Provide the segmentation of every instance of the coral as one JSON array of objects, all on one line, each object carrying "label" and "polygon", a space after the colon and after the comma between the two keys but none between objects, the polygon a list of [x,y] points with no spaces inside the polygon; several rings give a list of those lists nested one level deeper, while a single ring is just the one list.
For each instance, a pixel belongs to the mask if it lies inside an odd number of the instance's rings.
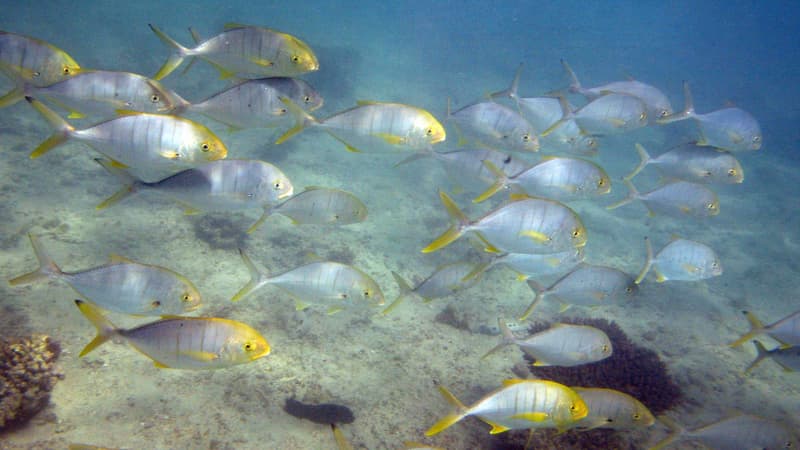
[{"label": "coral", "polygon": [[28,338],[0,338],[0,429],[20,424],[29,419],[48,404],[50,393],[56,381],[64,376],[55,370],[55,362],[60,353],[60,344],[44,335],[34,335]]},{"label": "coral", "polygon": [[236,215],[240,223],[235,222],[231,219],[229,214],[218,214],[205,214],[192,220],[195,236],[200,240],[205,242],[213,249],[231,250],[245,247],[248,236],[246,230],[249,224],[246,224],[247,219],[240,215]]}]

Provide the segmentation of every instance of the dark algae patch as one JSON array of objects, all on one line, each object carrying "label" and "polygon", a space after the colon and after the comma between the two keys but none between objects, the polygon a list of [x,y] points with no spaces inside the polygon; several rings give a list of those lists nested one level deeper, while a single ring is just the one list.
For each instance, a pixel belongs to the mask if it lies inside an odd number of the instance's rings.
[{"label": "dark algae patch", "polygon": [[347,424],[352,423],[355,419],[353,412],[348,407],[341,405],[329,403],[323,404],[305,404],[292,398],[287,398],[283,409],[289,414],[295,417],[312,421],[321,424]]}]

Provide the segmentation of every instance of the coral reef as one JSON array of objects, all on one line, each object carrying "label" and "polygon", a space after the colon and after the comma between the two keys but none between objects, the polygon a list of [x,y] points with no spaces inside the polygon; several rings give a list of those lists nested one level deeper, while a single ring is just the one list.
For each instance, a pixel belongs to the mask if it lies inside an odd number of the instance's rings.
[{"label": "coral reef", "polygon": [[0,338],[0,430],[15,425],[20,425],[48,405],[50,393],[56,381],[64,377],[56,370],[55,362],[60,353],[60,344],[44,335],[34,335],[27,338]]}]

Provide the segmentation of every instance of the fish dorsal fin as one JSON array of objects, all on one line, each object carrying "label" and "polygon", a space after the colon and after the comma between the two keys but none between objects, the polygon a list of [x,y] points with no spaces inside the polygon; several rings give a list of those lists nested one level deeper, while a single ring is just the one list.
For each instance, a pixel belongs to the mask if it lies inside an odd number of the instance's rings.
[{"label": "fish dorsal fin", "polygon": [[304,259],[306,263],[320,262],[325,260],[321,257],[321,256],[315,253],[310,251],[311,252],[307,252],[304,256]]},{"label": "fish dorsal fin", "polygon": [[306,186],[303,192],[310,191],[325,189],[330,189],[320,186]]},{"label": "fish dorsal fin", "polygon": [[136,262],[128,258],[118,254],[112,253],[108,256],[110,257],[110,262],[113,264],[131,264],[136,263]]},{"label": "fish dorsal fin", "polygon": [[166,315],[164,315],[160,316],[162,320],[175,320],[177,319],[184,320],[188,318],[182,316],[170,314]]},{"label": "fish dorsal fin", "polygon": [[530,380],[520,379],[507,379],[502,381],[502,383],[504,387],[506,387],[529,381]]},{"label": "fish dorsal fin", "polygon": [[382,104],[382,102],[375,101],[371,100],[357,100],[356,104],[359,106],[363,106],[374,105]]},{"label": "fish dorsal fin", "polygon": [[229,22],[224,25],[224,30],[228,31],[229,30],[244,28],[248,28],[252,26],[233,22]]},{"label": "fish dorsal fin", "polygon": [[122,116],[134,116],[148,114],[140,111],[122,109],[118,109],[115,111],[117,115]]},{"label": "fish dorsal fin", "polygon": [[509,196],[509,200],[513,202],[513,201],[517,201],[529,199],[534,198],[524,193],[511,193]]}]

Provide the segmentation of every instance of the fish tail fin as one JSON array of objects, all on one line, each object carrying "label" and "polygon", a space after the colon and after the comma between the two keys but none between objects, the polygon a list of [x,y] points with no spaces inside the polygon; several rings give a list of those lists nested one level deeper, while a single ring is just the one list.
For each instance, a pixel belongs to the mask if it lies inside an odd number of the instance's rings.
[{"label": "fish tail fin", "polygon": [[140,182],[133,177],[130,173],[125,170],[115,166],[113,162],[109,160],[100,158],[95,158],[94,160],[107,171],[119,179],[123,185],[118,191],[97,205],[95,209],[100,210],[112,206],[130,195],[135,193]]},{"label": "fish tail fin", "polygon": [[649,240],[649,237],[645,237],[646,255],[646,260],[644,265],[634,282],[638,285],[643,281],[650,269],[652,265],[653,259],[653,253],[652,246]]},{"label": "fish tail fin", "polygon": [[30,155],[30,159],[35,159],[51,150],[53,148],[64,143],[75,129],[64,119],[55,112],[46,106],[41,102],[29,96],[25,96],[26,101],[32,105],[56,130],[52,135],[38,146]]},{"label": "fish tail fin", "polygon": [[651,157],[644,147],[638,143],[636,143],[635,146],[638,153],[640,157],[640,162],[636,168],[629,174],[622,179],[630,181],[651,161]]},{"label": "fish tail fin", "polygon": [[387,315],[399,305],[404,300],[410,295],[413,294],[413,288],[409,284],[404,278],[394,271],[391,272],[400,290],[398,297],[386,308],[380,313],[383,315]]},{"label": "fish tail fin", "polygon": [[478,263],[470,272],[461,279],[461,282],[465,283],[470,281],[480,276],[484,273],[493,265],[496,258],[493,258],[486,261]]},{"label": "fish tail fin", "polygon": [[560,62],[570,80],[569,91],[575,93],[581,93],[582,87],[576,75],[572,69],[567,62],[563,59],[561,59]]},{"label": "fish tail fin", "polygon": [[491,197],[501,190],[508,187],[509,183],[509,179],[507,175],[493,163],[487,159],[482,162],[488,168],[496,178],[496,181],[485,191],[473,200],[473,203],[480,203]]},{"label": "fish tail fin", "polygon": [[253,232],[263,224],[273,213],[275,206],[271,207],[265,207],[263,212],[259,219],[248,228],[246,232],[249,234]]},{"label": "fish tail fin", "polygon": [[455,203],[445,192],[440,190],[439,193],[440,198],[452,220],[456,223],[449,228],[421,251],[424,253],[429,253],[440,249],[448,245],[460,237],[464,233],[463,229],[469,222],[467,217],[458,207]]},{"label": "fish tail fin", "polygon": [[624,184],[628,187],[629,191],[629,195],[625,198],[617,202],[607,206],[606,207],[607,210],[612,210],[625,205],[633,201],[638,198],[639,194],[638,190],[635,187],[630,180],[623,179]]},{"label": "fish tail fin", "polygon": [[437,434],[447,428],[448,428],[462,419],[466,416],[467,408],[451,393],[443,386],[439,385],[437,387],[444,398],[449,403],[455,408],[455,412],[449,414],[437,422],[426,431],[425,435],[429,437]]},{"label": "fish tail fin", "polygon": [[545,137],[550,134],[569,120],[573,118],[573,113],[566,98],[563,94],[559,94],[557,97],[562,110],[562,117],[538,135],[540,138]]},{"label": "fish tail fin", "polygon": [[[198,32],[194,28],[190,26],[188,29],[193,40],[196,45],[200,44],[202,40]],[[195,56],[190,56],[189,61],[181,73],[181,75],[185,75],[195,63],[197,59]]]},{"label": "fish tail fin", "polygon": [[39,263],[39,268],[35,271],[9,280],[9,284],[12,286],[25,285],[45,280],[52,277],[64,274],[46,251],[38,238],[30,232],[28,235],[36,257]]},{"label": "fish tail fin", "polygon": [[232,301],[235,302],[240,300],[258,288],[264,283],[265,275],[244,252],[243,249],[239,248],[239,253],[242,259],[249,271],[251,280],[232,297]]},{"label": "fish tail fin", "polygon": [[347,439],[344,435],[339,427],[335,423],[331,423],[330,426],[339,450],[353,450],[354,448]]},{"label": "fish tail fin", "polygon": [[761,333],[764,327],[762,323],[752,312],[746,311],[741,311],[746,317],[751,327],[750,331],[745,334],[735,341],[729,344],[730,347],[737,347]]},{"label": "fish tail fin", "polygon": [[168,58],[159,70],[152,78],[156,80],[160,80],[164,78],[176,69],[183,62],[185,58],[190,52],[190,50],[178,43],[152,24],[148,24],[151,29],[159,39],[174,51]]},{"label": "fish tail fin", "polygon": [[678,112],[668,116],[657,119],[655,123],[661,124],[665,124],[692,118],[696,115],[693,103],[693,97],[691,93],[688,81],[684,81],[683,84],[685,103],[683,111]]},{"label": "fish tail fin", "polygon": [[117,333],[118,328],[102,314],[98,308],[89,303],[79,300],[75,300],[75,303],[83,315],[97,328],[98,334],[90,343],[86,345],[78,356],[82,357],[89,353],[102,344],[107,341]]},{"label": "fish tail fin", "polygon": [[671,418],[667,416],[662,416],[658,418],[662,423],[670,429],[670,434],[665,438],[657,443],[652,447],[650,447],[650,450],[659,450],[674,442],[675,440],[679,439],[681,435],[685,432],[684,428],[681,426]]},{"label": "fish tail fin", "polygon": [[752,341],[755,346],[757,351],[757,355],[755,359],[751,363],[744,371],[745,375],[749,374],[756,366],[766,358],[769,357],[769,352],[759,341],[755,340]]},{"label": "fish tail fin", "polygon": [[510,85],[507,89],[495,92],[488,95],[490,99],[496,97],[508,97],[515,100],[518,100],[518,89],[520,74],[524,63],[520,63],[513,79]]},{"label": "fish tail fin", "polygon": [[290,99],[285,97],[280,97],[281,102],[286,106],[290,114],[294,117],[296,122],[294,127],[291,128],[278,138],[275,143],[277,145],[282,143],[299,133],[310,124],[317,122],[316,119],[304,110],[298,105]]},{"label": "fish tail fin", "polygon": [[501,333],[501,340],[497,345],[482,356],[481,359],[484,359],[499,350],[513,343],[516,339],[516,338],[506,324],[505,321],[498,317],[498,326]]},{"label": "fish tail fin", "polygon": [[527,319],[533,311],[536,305],[541,301],[545,294],[545,289],[537,282],[528,278],[527,283],[534,292],[535,296],[532,302],[524,312],[518,320],[523,321]]}]

